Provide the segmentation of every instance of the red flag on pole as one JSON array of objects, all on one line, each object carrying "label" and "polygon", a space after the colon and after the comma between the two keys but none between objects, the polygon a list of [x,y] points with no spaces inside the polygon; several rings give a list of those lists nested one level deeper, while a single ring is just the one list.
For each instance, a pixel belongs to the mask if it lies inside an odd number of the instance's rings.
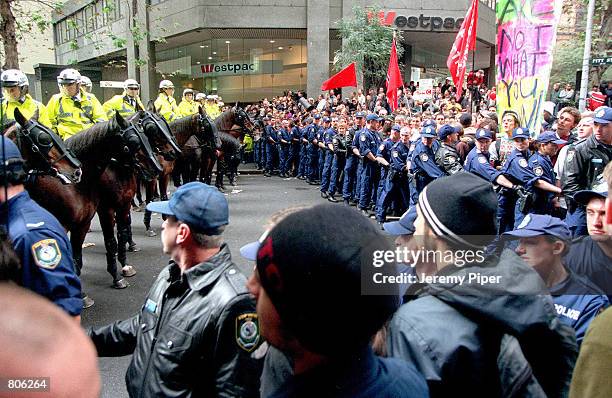
[{"label": "red flag on pole", "polygon": [[466,68],[468,52],[470,50],[475,50],[478,13],[478,4],[479,0],[473,0],[468,10],[465,18],[457,35],[447,60],[447,65],[454,83],[457,89],[457,99],[460,98],[463,88],[463,82]]},{"label": "red flag on pole", "polygon": [[344,87],[357,87],[357,81],[356,74],[355,63],[352,63],[346,67],[336,74],[327,80],[322,84],[321,89],[323,91]]},{"label": "red flag on pole", "polygon": [[390,106],[393,112],[398,106],[397,101],[397,89],[403,86],[402,77],[399,68],[396,47],[395,36],[393,39],[388,70],[386,79],[387,89],[386,94],[387,100]]}]

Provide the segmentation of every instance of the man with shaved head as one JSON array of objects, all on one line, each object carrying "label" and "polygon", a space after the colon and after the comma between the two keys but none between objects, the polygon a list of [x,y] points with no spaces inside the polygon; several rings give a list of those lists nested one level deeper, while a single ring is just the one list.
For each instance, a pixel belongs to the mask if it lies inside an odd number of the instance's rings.
[{"label": "man with shaved head", "polygon": [[[98,371],[96,351],[92,343],[81,328],[63,311],[45,298],[3,281],[0,285],[0,357],[0,396],[21,397],[72,397],[87,398],[99,396],[101,383]],[[9,380],[43,380],[45,387],[37,391],[20,388],[19,391],[9,388]]]}]

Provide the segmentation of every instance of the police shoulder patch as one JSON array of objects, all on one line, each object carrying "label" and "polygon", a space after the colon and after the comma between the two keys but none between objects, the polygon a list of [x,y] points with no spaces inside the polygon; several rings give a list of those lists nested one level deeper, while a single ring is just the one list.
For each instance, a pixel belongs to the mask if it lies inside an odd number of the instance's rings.
[{"label": "police shoulder patch", "polygon": [[541,176],[543,174],[543,170],[541,166],[538,166],[534,168],[534,172],[536,176]]},{"label": "police shoulder patch", "polygon": [[425,153],[421,153],[420,156],[421,161],[425,162],[429,161],[427,160],[429,159],[427,154]]},{"label": "police shoulder patch", "polygon": [[366,137],[365,134],[361,134],[360,139],[362,141],[366,141]]},{"label": "police shoulder patch", "polygon": [[518,162],[520,166],[524,168],[528,166],[528,163],[526,159],[522,158]]},{"label": "police shoulder patch", "polygon": [[253,351],[258,345],[260,341],[260,334],[258,316],[256,313],[245,313],[236,317],[236,342],[240,348],[247,352]]},{"label": "police shoulder patch", "polygon": [[481,164],[485,164],[487,161],[485,157],[483,156],[479,156],[478,158],[478,162]]},{"label": "police shoulder patch", "polygon": [[47,269],[54,269],[60,262],[62,258],[62,255],[57,242],[55,239],[45,239],[37,242],[33,244],[31,248],[34,261],[39,267]]},{"label": "police shoulder patch", "polygon": [[575,155],[575,151],[571,150],[567,152],[566,161],[567,162],[571,162],[573,159]]},{"label": "police shoulder patch", "polygon": [[393,152],[392,150],[392,156],[394,157],[398,157],[399,153],[398,155],[398,151],[394,150]]},{"label": "police shoulder patch", "polygon": [[379,146],[379,150],[382,150],[380,151],[384,150],[385,146],[386,145],[382,144]]}]

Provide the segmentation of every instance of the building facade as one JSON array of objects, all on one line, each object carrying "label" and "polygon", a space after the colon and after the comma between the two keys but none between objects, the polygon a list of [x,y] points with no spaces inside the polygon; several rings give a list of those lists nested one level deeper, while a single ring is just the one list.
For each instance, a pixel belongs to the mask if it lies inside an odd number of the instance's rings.
[{"label": "building facade", "polygon": [[[353,6],[367,7],[379,3],[369,0],[158,0],[136,1],[114,0],[70,0],[63,6],[62,13],[53,15],[56,61],[58,65],[75,64],[77,68],[98,68],[100,80],[121,80],[129,77],[138,79],[143,85],[142,95],[144,99],[153,98],[157,92],[157,84],[163,77],[172,80],[177,88],[177,97],[186,86],[202,92],[220,94],[226,102],[251,102],[282,93],[286,90],[306,90],[309,96],[319,95],[321,83],[330,76],[335,52],[341,48],[343,42],[338,38],[337,23],[341,18],[353,16]],[[447,76],[446,59],[470,2],[466,0],[448,0],[443,2],[387,0],[384,4],[383,20],[398,27],[402,32],[405,49],[403,60],[405,81]],[[475,67],[487,70],[494,64],[495,16],[491,0],[480,2]],[[116,93],[116,89],[97,89],[99,95],[106,98]]]}]

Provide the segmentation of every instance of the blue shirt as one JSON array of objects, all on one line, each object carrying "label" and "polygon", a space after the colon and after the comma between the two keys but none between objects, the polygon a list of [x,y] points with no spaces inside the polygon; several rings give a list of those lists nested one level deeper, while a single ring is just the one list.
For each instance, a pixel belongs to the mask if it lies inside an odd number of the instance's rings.
[{"label": "blue shirt", "polygon": [[368,348],[350,357],[336,360],[332,359],[330,363],[317,367],[302,374],[289,376],[281,385],[267,396],[271,398],[291,397],[296,398],[328,397],[341,398],[368,398],[429,397],[428,387],[423,377],[411,363],[395,358],[383,358],[375,356],[369,346]]},{"label": "blue shirt", "polygon": [[54,216],[31,199],[28,193],[24,191],[8,201],[8,215],[9,235],[14,248],[22,263],[22,285],[52,301],[72,316],[80,315],[82,308],[81,283],[75,272],[72,253],[66,232]]},{"label": "blue shirt", "polygon": [[595,243],[589,235],[575,239],[572,243],[569,252],[564,258],[564,264],[571,270],[577,274],[585,276],[591,282],[602,290],[612,302],[612,259],[605,254],[596,242]]},{"label": "blue shirt", "polygon": [[[281,128],[278,132],[279,137],[279,142],[280,144],[280,139],[287,141],[290,145],[291,141],[291,131],[284,128]],[[284,144],[282,145],[286,145],[288,144]]]},{"label": "blue shirt", "polygon": [[572,327],[576,333],[577,343],[580,345],[592,320],[602,311],[610,305],[608,298],[595,286],[584,277],[576,275],[572,272],[568,270],[569,276],[562,282],[552,287],[550,290],[559,319],[564,323]]},{"label": "blue shirt", "polygon": [[445,174],[438,166],[435,162],[435,153],[434,149],[429,147],[421,142],[418,142],[412,154],[411,163],[411,170],[413,174],[423,173],[432,179],[435,179],[444,176]]},{"label": "blue shirt", "polygon": [[[537,152],[530,157],[528,162],[530,168],[537,177],[551,184],[555,185],[556,179],[552,163],[549,157],[538,152]],[[553,207],[552,200],[554,196],[554,193],[549,192],[539,189],[532,189],[535,193],[535,198],[532,211],[540,213],[547,213]]]},{"label": "blue shirt", "polygon": [[333,138],[336,134],[335,130],[334,129],[330,127],[331,128],[326,129],[323,134],[323,141],[326,147],[327,147],[328,144],[332,144],[333,140]]},{"label": "blue shirt", "polygon": [[369,129],[365,128],[359,132],[358,137],[358,145],[359,151],[361,156],[365,157],[370,151],[374,156],[377,146],[377,142],[376,138],[373,133]]},{"label": "blue shirt", "polygon": [[302,133],[298,127],[296,126],[295,126],[291,128],[291,134],[290,132],[291,139],[296,139],[299,141],[297,142],[293,142],[292,140],[292,144],[297,145],[299,145],[301,141]]},{"label": "blue shirt", "polygon": [[[265,128],[265,130],[266,142],[269,144],[273,144],[277,142],[277,134],[275,130],[271,125],[267,125]],[[274,143],[270,141],[271,140],[275,141]]]},{"label": "blue shirt", "polygon": [[512,182],[523,186],[527,189],[531,189],[533,184],[539,179],[529,167],[529,163],[526,157],[526,152],[524,153],[515,148],[510,154],[501,170],[502,173]]},{"label": "blue shirt", "polygon": [[389,162],[390,161],[391,153],[391,149],[395,143],[389,138],[387,138],[379,144],[377,149],[376,156],[377,157],[381,157],[388,161]]},{"label": "blue shirt", "polygon": [[390,164],[393,169],[397,171],[402,171],[406,165],[409,153],[409,148],[401,142],[394,143],[391,147],[390,152]]},{"label": "blue shirt", "polygon": [[494,183],[498,177],[502,172],[495,169],[490,163],[490,155],[488,152],[486,153],[479,152],[475,146],[468,154],[464,166],[464,170],[471,173],[475,174],[488,181]]}]

